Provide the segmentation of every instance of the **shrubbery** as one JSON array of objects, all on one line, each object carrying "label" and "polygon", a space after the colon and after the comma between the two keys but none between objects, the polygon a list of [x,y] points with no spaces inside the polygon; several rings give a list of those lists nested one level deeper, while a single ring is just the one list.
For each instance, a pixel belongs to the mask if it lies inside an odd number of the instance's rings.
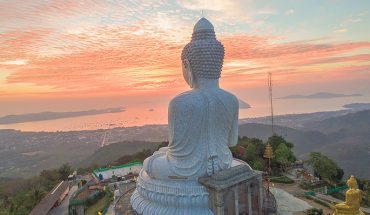
[{"label": "shrubbery", "polygon": [[260,170],[267,170],[268,166],[267,160],[263,157],[266,145],[270,143],[273,149],[275,157],[271,159],[271,170],[272,175],[279,175],[287,170],[291,163],[293,163],[296,159],[292,150],[293,144],[287,141],[283,137],[276,135],[272,135],[265,144],[262,140],[256,138],[240,137],[239,136],[238,143],[236,146],[230,148],[231,152],[232,152],[234,157],[246,161],[253,169]]},{"label": "shrubbery", "polygon": [[312,208],[313,209],[309,209],[306,211],[307,215],[323,215],[323,210],[322,209]]},{"label": "shrubbery", "polygon": [[282,177],[276,177],[270,178],[270,182],[279,183],[291,184],[294,183],[294,180],[291,179],[285,176],[280,176]]},{"label": "shrubbery", "polygon": [[27,215],[39,202],[52,188],[62,180],[66,179],[71,171],[71,167],[67,164],[63,164],[60,168],[51,170],[45,170],[40,173],[40,175],[29,179],[22,179],[0,180],[0,215],[6,214]]}]

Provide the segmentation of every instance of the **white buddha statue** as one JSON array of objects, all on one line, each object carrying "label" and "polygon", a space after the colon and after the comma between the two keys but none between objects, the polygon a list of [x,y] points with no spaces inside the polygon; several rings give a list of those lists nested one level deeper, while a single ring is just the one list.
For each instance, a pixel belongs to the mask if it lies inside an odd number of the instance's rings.
[{"label": "white buddha statue", "polygon": [[132,206],[140,214],[213,214],[208,208],[208,192],[196,181],[199,177],[211,175],[218,171],[229,168],[234,163],[229,147],[237,144],[238,134],[238,101],[235,96],[219,88],[219,82],[224,56],[224,47],[216,38],[213,25],[206,18],[201,18],[194,27],[191,42],[184,47],[181,55],[183,74],[185,80],[192,89],[175,97],[169,105],[169,145],[160,149],[144,161],[144,166],[138,178],[137,188],[131,199]]}]

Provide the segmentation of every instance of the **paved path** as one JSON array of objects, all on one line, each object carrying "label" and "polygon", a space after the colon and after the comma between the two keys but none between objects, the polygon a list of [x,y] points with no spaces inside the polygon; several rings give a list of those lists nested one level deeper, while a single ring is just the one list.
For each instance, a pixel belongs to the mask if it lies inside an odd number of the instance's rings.
[{"label": "paved path", "polygon": [[130,200],[130,198],[133,192],[135,187],[136,187],[136,183],[131,183],[119,187],[122,195],[117,201],[115,205],[115,210],[117,215],[124,215],[126,214],[131,215],[135,214],[131,207]]},{"label": "paved path", "polygon": [[49,213],[49,215],[68,215],[68,212],[69,200],[71,196],[78,188],[77,186],[72,186],[68,194],[63,201],[59,206],[52,209]]},{"label": "paved path", "polygon": [[307,209],[312,208],[306,201],[302,200],[283,190],[278,188],[271,188],[272,193],[275,197],[277,204],[277,214],[280,215],[293,215],[293,213],[297,212],[306,211]]},{"label": "paved path", "polygon": [[104,214],[107,215],[115,215],[114,204],[111,204],[108,209],[106,213]]},{"label": "paved path", "polygon": [[136,182],[132,183],[130,183],[124,184],[119,187],[121,195],[122,194],[124,194],[128,191],[134,188],[135,186],[136,188]]},{"label": "paved path", "polygon": [[[323,209],[324,214],[332,214],[332,210],[315,202],[312,200],[306,198],[304,194],[306,191],[299,187],[300,186],[296,183],[292,184],[288,184],[272,183],[274,184],[276,188],[278,188],[282,189],[296,197],[301,199],[301,200],[305,201],[311,205],[313,207]],[[305,214],[302,212],[295,212],[292,214]]]}]

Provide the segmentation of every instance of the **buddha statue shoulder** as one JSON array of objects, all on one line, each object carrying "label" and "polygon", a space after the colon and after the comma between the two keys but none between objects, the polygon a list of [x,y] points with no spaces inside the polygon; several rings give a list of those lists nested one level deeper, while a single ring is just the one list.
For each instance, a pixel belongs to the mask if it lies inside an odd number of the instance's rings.
[{"label": "buddha statue shoulder", "polygon": [[346,192],[346,201],[342,203],[336,204],[334,207],[334,211],[333,215],[364,215],[364,214],[360,209],[360,203],[362,199],[362,195],[361,191],[357,187],[357,182],[354,176],[351,176],[349,180],[348,179],[347,184],[349,188]]},{"label": "buddha statue shoulder", "polygon": [[175,97],[170,103],[168,112],[169,134],[169,146],[162,148],[144,161],[144,168],[148,174],[154,178],[166,179],[172,178],[195,179],[202,176],[211,175],[216,172],[230,167],[232,160],[232,155],[228,147],[236,145],[238,134],[238,115],[239,105],[238,100],[235,96],[219,88],[219,80],[222,68],[224,55],[224,47],[216,38],[213,26],[207,19],[203,18],[198,21],[194,28],[192,39],[184,48],[181,55],[183,76],[186,82],[192,89]]}]

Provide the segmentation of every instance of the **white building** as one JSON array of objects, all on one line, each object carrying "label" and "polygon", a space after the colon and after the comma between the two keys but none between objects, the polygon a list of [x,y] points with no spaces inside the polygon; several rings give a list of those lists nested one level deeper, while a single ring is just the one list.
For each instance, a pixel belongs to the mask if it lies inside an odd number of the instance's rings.
[{"label": "white building", "polygon": [[133,162],[125,164],[118,166],[113,166],[109,168],[103,168],[97,169],[93,171],[93,175],[98,179],[101,179],[101,176],[103,180],[110,179],[114,175],[117,177],[121,177],[125,176],[129,174],[133,174],[135,175],[139,174],[140,170],[142,169],[143,165],[141,162]]}]

